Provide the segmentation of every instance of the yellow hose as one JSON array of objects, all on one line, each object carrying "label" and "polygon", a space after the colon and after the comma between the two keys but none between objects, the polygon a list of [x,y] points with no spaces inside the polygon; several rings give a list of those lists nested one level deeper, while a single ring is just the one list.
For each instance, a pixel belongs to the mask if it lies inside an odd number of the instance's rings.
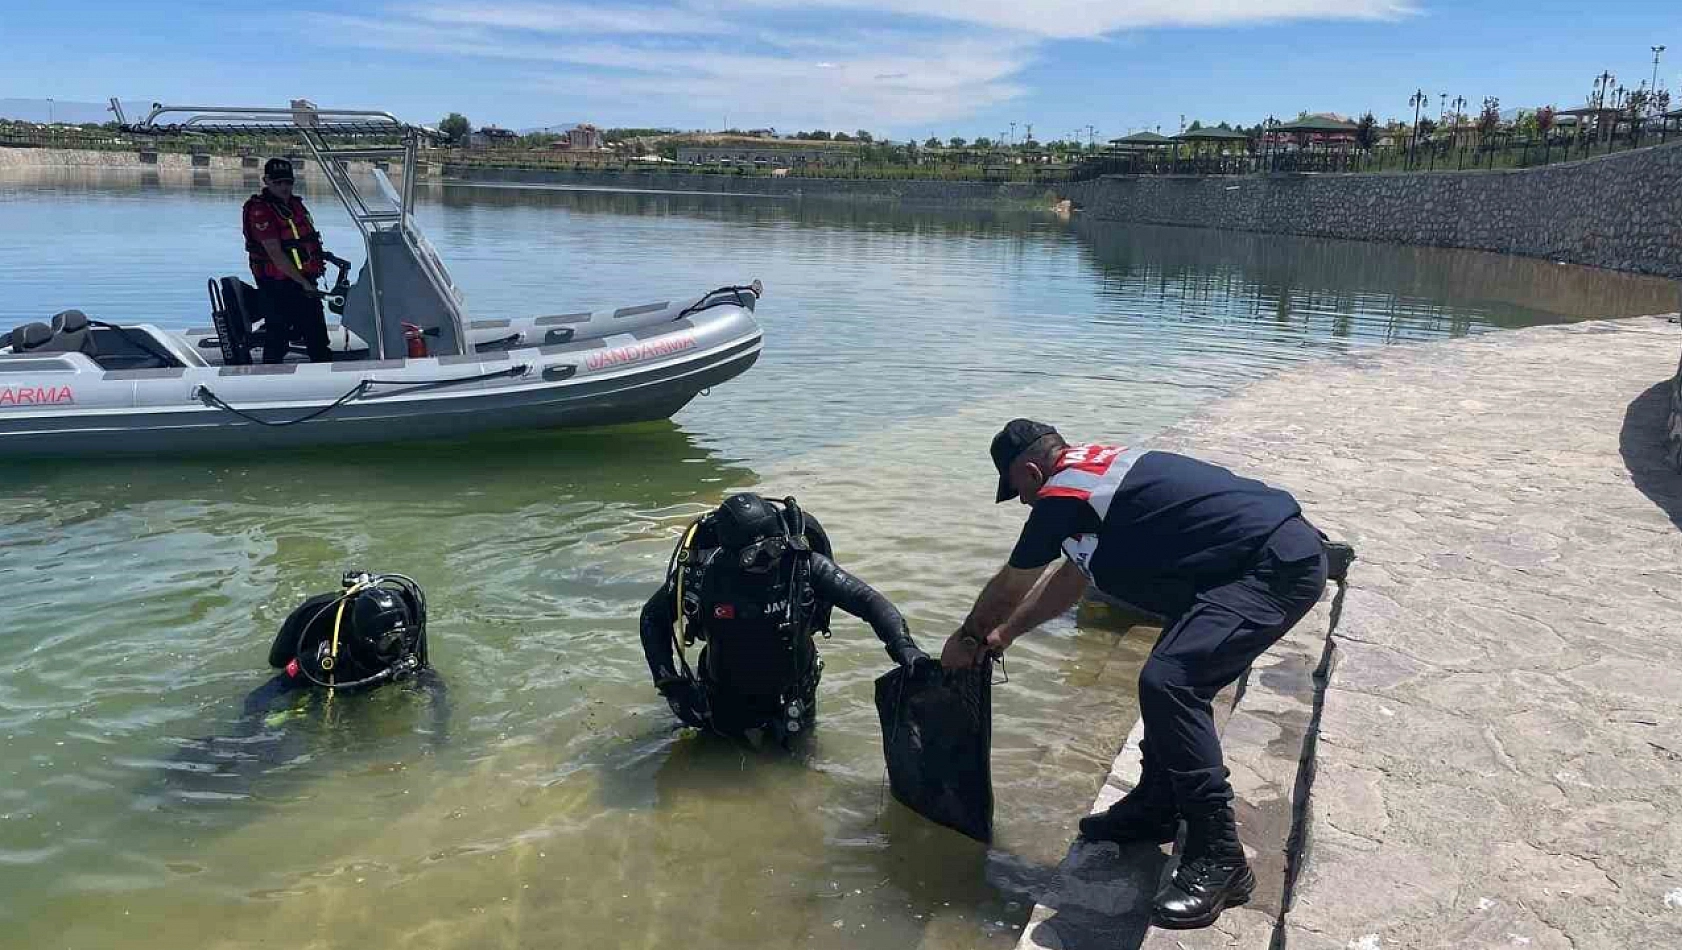
[{"label": "yellow hose", "polygon": [[684,610],[683,589],[684,568],[688,551],[699,526],[699,521],[690,525],[680,545],[679,565],[676,586],[676,607],[678,615],[678,627],[674,629],[674,640],[684,667],[687,667],[687,660],[683,642],[688,639],[688,617]]},{"label": "yellow hose", "polygon": [[370,585],[365,582],[358,582],[346,591],[341,597],[338,603],[330,644],[329,654],[321,661],[322,669],[328,673],[330,694],[336,683],[335,669],[343,615],[350,600],[364,589]]}]

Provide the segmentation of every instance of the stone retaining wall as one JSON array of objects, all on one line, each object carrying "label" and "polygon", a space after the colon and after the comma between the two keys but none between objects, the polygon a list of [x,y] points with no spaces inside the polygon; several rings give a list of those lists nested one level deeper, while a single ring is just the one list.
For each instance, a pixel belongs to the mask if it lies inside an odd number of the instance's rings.
[{"label": "stone retaining wall", "polygon": [[444,177],[472,182],[574,185],[584,187],[663,190],[723,194],[741,194],[794,198],[827,198],[894,202],[905,205],[938,206],[994,206],[1002,203],[1031,204],[1049,209],[1056,199],[1053,185],[1018,182],[977,182],[955,181],[809,178],[666,172],[627,172],[620,170],[542,170],[496,169],[445,165]]},{"label": "stone retaining wall", "polygon": [[1395,174],[1253,176],[1224,178],[1113,176],[1058,187],[1083,213],[1103,219],[1495,251],[1682,278],[1682,143],[1536,169]]},{"label": "stone retaining wall", "polygon": [[[16,168],[51,168],[128,169],[205,172],[238,172],[260,174],[264,156],[232,156],[162,152],[0,147],[0,171]],[[308,178],[314,162],[306,158],[294,158],[298,175]],[[394,180],[401,178],[401,162],[395,162],[386,170]],[[371,167],[372,163],[352,162],[348,164],[353,171]]]},{"label": "stone retaining wall", "polygon": [[1666,437],[1667,441],[1667,449],[1666,456],[1671,464],[1678,472],[1682,472],[1682,360],[1679,360],[1678,371],[1672,382],[1669,421]]},{"label": "stone retaining wall", "polygon": [[111,168],[240,170],[242,158],[235,156],[196,155],[176,153],[148,153],[136,151],[108,151],[36,148],[0,148],[0,168],[66,167]]}]

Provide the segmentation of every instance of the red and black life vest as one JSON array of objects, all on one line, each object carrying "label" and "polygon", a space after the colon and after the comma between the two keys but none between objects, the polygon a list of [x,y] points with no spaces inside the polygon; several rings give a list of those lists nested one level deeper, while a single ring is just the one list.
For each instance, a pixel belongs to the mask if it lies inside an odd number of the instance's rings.
[{"label": "red and black life vest", "polygon": [[320,277],[326,272],[321,238],[305,205],[295,194],[286,203],[265,190],[249,197],[243,208],[243,230],[252,273],[255,278],[285,279],[286,275],[269,258],[261,242],[267,239],[278,239],[283,250],[302,274],[310,278]]}]

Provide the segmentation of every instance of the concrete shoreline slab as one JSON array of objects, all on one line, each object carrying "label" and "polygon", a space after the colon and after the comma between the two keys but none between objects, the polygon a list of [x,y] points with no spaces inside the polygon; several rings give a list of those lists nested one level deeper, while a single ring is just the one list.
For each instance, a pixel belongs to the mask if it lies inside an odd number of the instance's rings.
[{"label": "concrete shoreline slab", "polygon": [[[1255,901],[1202,932],[1157,931],[1141,916],[1168,862],[1162,853],[1076,843],[1024,932],[1022,948],[1215,947],[1331,950],[1444,947],[1682,947],[1682,605],[1682,478],[1665,461],[1667,418],[1682,331],[1661,316],[1539,328],[1360,354],[1266,379],[1153,440],[1292,489],[1321,528],[1355,543],[1361,555],[1335,613],[1331,597],[1249,673],[1222,730],[1246,841],[1262,883]],[[1130,786],[1138,764],[1132,735],[1093,809],[1104,808]],[[1303,670],[1327,669],[1322,690],[1304,689]]]}]

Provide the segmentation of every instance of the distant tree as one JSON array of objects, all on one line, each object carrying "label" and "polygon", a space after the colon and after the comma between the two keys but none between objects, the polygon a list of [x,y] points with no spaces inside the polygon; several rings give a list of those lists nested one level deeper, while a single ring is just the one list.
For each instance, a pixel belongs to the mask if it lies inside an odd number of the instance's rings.
[{"label": "distant tree", "polygon": [[1373,148],[1377,141],[1377,125],[1375,117],[1372,112],[1368,111],[1358,120],[1355,136],[1357,146],[1365,151]]},{"label": "distant tree", "polygon": [[1484,99],[1482,108],[1477,121],[1477,127],[1480,145],[1484,144],[1496,130],[1500,123],[1500,104],[1498,98],[1491,96]]},{"label": "distant tree", "polygon": [[1537,110],[1534,116],[1535,124],[1538,132],[1544,139],[1555,125],[1555,110],[1553,106],[1544,106]]},{"label": "distant tree", "polygon": [[983,136],[976,139],[973,144],[976,149],[990,149],[994,147],[995,143],[988,137]]},{"label": "distant tree", "polygon": [[1231,125],[1227,121],[1222,121],[1215,127],[1218,129],[1228,131],[1232,131],[1233,129]]},{"label": "distant tree", "polygon": [[1431,137],[1435,132],[1437,127],[1437,123],[1429,117],[1421,117],[1418,123],[1418,130],[1420,135],[1427,138]]},{"label": "distant tree", "polygon": [[453,143],[458,143],[465,140],[471,132],[471,126],[469,120],[459,112],[452,112],[439,122],[439,131],[443,134]]},{"label": "distant tree", "polygon": [[1184,131],[1193,132],[1202,130],[1203,126],[1200,120],[1194,119]]},{"label": "distant tree", "polygon": [[853,138],[860,142],[868,144],[873,142],[874,138],[870,132],[860,129],[855,132]]},{"label": "distant tree", "polygon": [[1638,122],[1645,114],[1651,99],[1650,93],[1644,88],[1638,88],[1628,94],[1624,104],[1625,115],[1632,122]]},{"label": "distant tree", "polygon": [[809,140],[818,141],[827,141],[831,140],[831,135],[827,131],[821,130],[813,130],[805,135]]},{"label": "distant tree", "polygon": [[831,141],[842,142],[848,142],[853,140],[851,136],[844,132],[835,132],[831,137]]},{"label": "distant tree", "polygon": [[1662,89],[1657,92],[1653,98],[1655,114],[1662,116],[1669,113],[1671,104],[1671,93],[1667,90]]},{"label": "distant tree", "polygon": [[956,149],[963,149],[967,143],[963,137],[957,136],[952,136],[947,143],[949,148]]},{"label": "distant tree", "polygon": [[929,149],[936,149],[941,147],[941,142],[937,137],[931,136],[923,142],[923,147]]}]

